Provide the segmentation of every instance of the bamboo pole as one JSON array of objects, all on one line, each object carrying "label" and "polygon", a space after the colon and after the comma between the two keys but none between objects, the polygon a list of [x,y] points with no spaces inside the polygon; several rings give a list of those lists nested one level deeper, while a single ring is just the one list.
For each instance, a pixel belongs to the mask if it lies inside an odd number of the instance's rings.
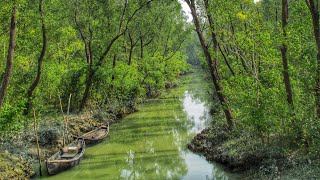
[{"label": "bamboo pole", "polygon": [[34,115],[34,131],[36,139],[37,147],[38,156],[39,162],[39,170],[40,176],[42,176],[41,165],[40,149],[38,137],[37,126],[36,114],[35,109],[33,109]]},{"label": "bamboo pole", "polygon": [[108,121],[107,123],[108,126],[107,129],[109,135],[109,129],[110,125]]},{"label": "bamboo pole", "polygon": [[62,105],[62,101],[59,93],[58,91],[58,95],[60,104],[60,108],[64,121],[63,125],[64,123],[63,128],[63,146],[65,146],[65,130],[66,126],[65,128],[66,122],[66,117],[65,117]]},{"label": "bamboo pole", "polygon": [[72,94],[69,95],[68,104],[67,112],[66,123],[65,121],[66,125],[65,123],[66,129],[66,135],[68,138],[68,121],[70,109],[71,100]]},{"label": "bamboo pole", "polygon": [[67,115],[69,115],[70,105],[72,94],[69,95],[68,104]]}]

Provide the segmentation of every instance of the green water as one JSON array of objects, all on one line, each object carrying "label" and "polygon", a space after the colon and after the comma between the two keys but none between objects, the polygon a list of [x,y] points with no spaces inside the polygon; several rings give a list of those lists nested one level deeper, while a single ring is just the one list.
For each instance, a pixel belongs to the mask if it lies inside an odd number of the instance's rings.
[{"label": "green water", "polygon": [[79,165],[71,169],[54,176],[45,177],[42,179],[149,179],[231,179],[230,175],[224,172],[222,168],[217,165],[207,162],[204,157],[193,153],[186,149],[186,145],[198,131],[199,132],[208,125],[212,119],[209,114],[209,104],[211,97],[208,95],[210,83],[204,80],[205,74],[200,70],[195,69],[193,73],[182,77],[182,85],[176,88],[171,89],[166,92],[158,99],[150,99],[138,107],[139,112],[126,116],[120,123],[112,125],[110,130],[110,134],[105,141],[92,147],[87,148],[83,159]]}]

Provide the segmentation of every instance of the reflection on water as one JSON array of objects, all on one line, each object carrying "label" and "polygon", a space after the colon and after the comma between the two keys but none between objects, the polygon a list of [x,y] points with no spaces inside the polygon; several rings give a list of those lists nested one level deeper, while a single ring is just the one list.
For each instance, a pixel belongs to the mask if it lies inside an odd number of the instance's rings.
[{"label": "reflection on water", "polygon": [[187,115],[188,121],[190,121],[192,124],[191,129],[188,130],[190,134],[191,133],[198,133],[202,131],[205,127],[207,127],[210,122],[209,110],[207,106],[205,106],[205,103],[200,101],[199,99],[195,98],[194,94],[190,93],[187,89],[184,94],[185,94],[183,100],[183,105],[184,111]]},{"label": "reflection on water", "polygon": [[197,133],[206,127],[211,120],[208,112],[210,100],[207,92],[209,88],[208,83],[204,80],[204,73],[197,69],[196,72],[183,77],[183,85],[177,88],[169,90],[159,99],[152,99],[138,107],[139,111],[124,118],[122,122],[112,126],[110,130],[110,134],[107,140],[95,146],[87,148],[85,154],[84,158],[80,165],[55,176],[44,177],[54,179],[228,179],[228,175],[215,165],[207,162],[205,158],[193,153],[186,149],[186,145],[192,138]]}]

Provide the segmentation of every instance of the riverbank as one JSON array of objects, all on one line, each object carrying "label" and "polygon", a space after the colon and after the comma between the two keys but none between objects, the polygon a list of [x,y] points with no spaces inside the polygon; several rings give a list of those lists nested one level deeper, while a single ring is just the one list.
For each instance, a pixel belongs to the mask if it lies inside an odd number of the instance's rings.
[{"label": "riverbank", "polygon": [[275,141],[272,143],[261,143],[261,141],[255,140],[250,137],[246,137],[246,133],[240,134],[230,132],[221,126],[216,126],[205,129],[200,133],[196,135],[193,139],[187,146],[191,151],[202,154],[205,156],[208,161],[221,163],[229,170],[232,172],[241,174],[242,178],[247,179],[316,179],[320,177],[320,164],[319,157],[314,153],[308,153],[305,148],[300,149],[284,151],[280,141]]}]

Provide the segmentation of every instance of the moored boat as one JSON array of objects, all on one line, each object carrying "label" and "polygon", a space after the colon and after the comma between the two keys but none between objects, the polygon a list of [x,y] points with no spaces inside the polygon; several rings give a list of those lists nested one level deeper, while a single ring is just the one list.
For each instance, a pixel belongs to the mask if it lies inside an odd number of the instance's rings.
[{"label": "moored boat", "polygon": [[85,143],[84,139],[80,138],[79,138],[68,145],[60,149],[60,151],[55,154],[48,159],[47,159],[46,163],[48,174],[51,175],[56,174],[60,172],[68,169],[80,163],[85,151]]},{"label": "moored boat", "polygon": [[108,136],[109,132],[109,124],[106,126],[102,126],[93,130],[89,132],[84,134],[80,137],[78,138],[83,138],[85,141],[86,145],[92,145],[100,142],[106,138]]}]

